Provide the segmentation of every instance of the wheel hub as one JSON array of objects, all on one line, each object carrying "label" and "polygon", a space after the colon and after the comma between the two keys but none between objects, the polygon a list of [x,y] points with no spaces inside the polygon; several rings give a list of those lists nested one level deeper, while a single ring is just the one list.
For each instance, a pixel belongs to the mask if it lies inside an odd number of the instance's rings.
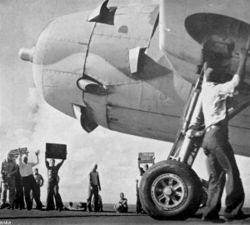
[{"label": "wheel hub", "polygon": [[187,189],[184,182],[180,177],[175,174],[170,173],[166,173],[159,176],[154,180],[152,185],[151,188],[151,197],[155,204],[165,210],[173,210],[179,207],[184,203],[185,197],[187,193]]},{"label": "wheel hub", "polygon": [[171,187],[168,186],[164,188],[163,192],[165,196],[170,196],[172,194],[172,190]]}]

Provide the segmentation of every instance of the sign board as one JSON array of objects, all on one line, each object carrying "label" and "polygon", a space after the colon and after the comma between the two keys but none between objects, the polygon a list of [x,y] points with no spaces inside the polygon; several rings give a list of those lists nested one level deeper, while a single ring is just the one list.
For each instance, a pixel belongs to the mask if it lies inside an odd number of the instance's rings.
[{"label": "sign board", "polygon": [[64,159],[65,161],[67,154],[67,145],[65,144],[50,143],[46,143],[46,150],[45,154],[46,158],[60,159]]},{"label": "sign board", "polygon": [[20,150],[22,154],[26,154],[27,155],[29,153],[27,147],[21,147],[23,148],[13,149],[11,150],[7,153],[13,156],[15,158],[17,158],[19,156],[19,152]]},{"label": "sign board", "polygon": [[138,159],[139,163],[154,163],[155,157],[155,156],[154,152],[140,152],[138,156]]}]

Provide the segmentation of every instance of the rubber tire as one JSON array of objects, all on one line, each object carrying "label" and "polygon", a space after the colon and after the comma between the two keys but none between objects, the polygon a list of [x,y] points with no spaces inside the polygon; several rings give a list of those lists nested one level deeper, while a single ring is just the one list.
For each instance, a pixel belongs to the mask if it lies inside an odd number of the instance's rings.
[{"label": "rubber tire", "polygon": [[[202,186],[200,181],[198,177],[194,171],[187,165],[173,160],[165,160],[167,161],[162,161],[156,164],[146,171],[143,176],[140,185],[139,194],[143,209],[149,214],[152,218],[160,220],[173,219],[185,219],[193,215],[198,209],[202,200]],[[151,186],[156,178],[165,173],[171,173],[176,175],[180,177],[183,181],[186,187],[187,193],[185,193],[185,197],[181,204],[178,208],[171,210],[165,210],[156,205],[152,199],[151,194]]]}]

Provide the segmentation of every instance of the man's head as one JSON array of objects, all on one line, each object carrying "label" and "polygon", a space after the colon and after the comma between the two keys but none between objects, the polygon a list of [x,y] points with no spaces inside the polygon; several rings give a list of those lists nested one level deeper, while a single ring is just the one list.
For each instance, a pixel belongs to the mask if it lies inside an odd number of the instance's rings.
[{"label": "man's head", "polygon": [[51,159],[50,162],[51,166],[55,166],[55,159]]},{"label": "man's head", "polygon": [[148,164],[145,164],[144,167],[144,171],[147,171],[149,167]]},{"label": "man's head", "polygon": [[34,170],[34,174],[37,175],[38,173],[38,168],[35,168]]},{"label": "man's head", "polygon": [[10,162],[14,160],[14,156],[12,154],[8,153],[7,158],[8,161]]},{"label": "man's head", "polygon": [[22,158],[23,163],[27,164],[28,163],[28,159],[27,155],[23,155]]},{"label": "man's head", "polygon": [[212,69],[213,70],[209,73],[205,74],[206,82],[222,83],[226,81],[226,75],[229,73],[232,56],[233,51],[235,46],[233,41],[231,39],[225,38],[215,35],[213,35],[204,43],[202,52],[203,62],[206,62],[207,67]]},{"label": "man's head", "polygon": [[99,166],[95,163],[93,167],[93,171],[96,171],[98,167]]},{"label": "man's head", "polygon": [[124,193],[122,191],[120,194],[120,198],[123,199],[124,197]]}]

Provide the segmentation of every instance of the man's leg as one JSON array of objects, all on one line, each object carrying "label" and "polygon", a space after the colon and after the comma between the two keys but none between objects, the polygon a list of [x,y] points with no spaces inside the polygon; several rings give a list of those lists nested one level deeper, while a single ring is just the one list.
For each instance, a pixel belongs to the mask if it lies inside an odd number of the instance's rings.
[{"label": "man's leg", "polygon": [[8,185],[6,181],[3,181],[2,184],[2,194],[1,198],[2,196],[1,200],[2,204],[1,203],[1,208],[7,207],[6,206],[7,193]]},{"label": "man's leg", "polygon": [[24,191],[26,206],[28,210],[31,210],[32,206],[32,203],[30,197],[31,187],[31,183],[30,185],[31,180],[30,177],[25,177],[23,180]]},{"label": "man's leg", "polygon": [[37,195],[40,200],[41,194],[40,185],[37,184],[36,188],[37,190]]},{"label": "man's leg", "polygon": [[223,191],[225,183],[225,173],[219,164],[216,157],[213,153],[209,152],[207,155],[207,162],[209,174],[209,175],[208,198],[206,203],[206,207],[204,209],[203,214],[203,218],[206,219],[215,219],[219,217],[219,212],[221,208],[221,198]]},{"label": "man's leg", "polygon": [[55,209],[53,199],[53,184],[50,180],[48,183],[47,194],[47,208],[45,209],[49,210],[53,210]]},{"label": "man's leg", "polygon": [[137,213],[141,213],[142,212],[142,208],[139,196],[139,192],[136,197],[137,197],[136,202],[136,211]]},{"label": "man's leg", "polygon": [[56,205],[57,209],[61,211],[63,209],[63,205],[61,197],[59,193],[59,188],[58,184],[55,184],[53,189],[56,202]]},{"label": "man's leg", "polygon": [[38,209],[42,209],[42,204],[39,196],[38,189],[40,188],[39,185],[38,186],[36,182],[33,177],[32,182],[32,187],[33,197],[35,200],[36,204],[36,208]]},{"label": "man's leg", "polygon": [[20,185],[19,183],[20,187],[20,200],[19,198],[20,202],[20,209],[25,209],[24,194],[23,181],[21,177],[20,179]]},{"label": "man's leg", "polygon": [[22,179],[20,178],[21,179],[16,179],[15,183],[16,187],[15,186],[16,192],[16,208],[23,209],[25,208],[24,198],[23,185]]},{"label": "man's leg", "polygon": [[16,197],[15,199],[16,192],[15,194],[15,178],[13,177],[8,180],[9,192],[9,200],[10,206],[13,210],[14,209],[14,205]]},{"label": "man's leg", "polygon": [[224,147],[219,149],[221,149],[222,150],[217,152],[219,162],[226,172],[228,177],[226,185],[226,194],[227,192],[226,201],[226,208],[225,212],[229,214],[229,216],[230,216],[234,217],[243,212],[241,210],[244,203],[244,200],[245,196],[243,187],[239,172],[231,145],[229,143],[225,143]]},{"label": "man's leg", "polygon": [[99,211],[99,206],[98,201],[99,197],[98,192],[98,187],[93,187],[94,201],[94,211],[97,212]]},{"label": "man's leg", "polygon": [[90,211],[92,211],[91,203],[93,192],[93,188],[90,186],[89,188],[87,202],[87,207],[88,211],[92,212]]}]

